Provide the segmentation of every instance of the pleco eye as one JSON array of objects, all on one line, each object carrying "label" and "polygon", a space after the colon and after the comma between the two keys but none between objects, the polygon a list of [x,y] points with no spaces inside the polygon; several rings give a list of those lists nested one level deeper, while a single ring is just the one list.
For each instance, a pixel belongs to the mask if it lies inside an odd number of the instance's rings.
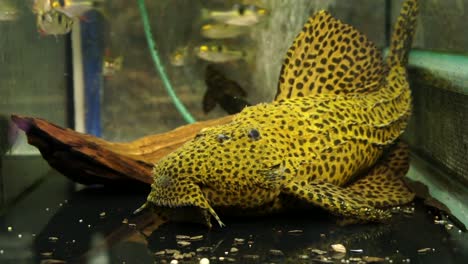
[{"label": "pleco eye", "polygon": [[253,140],[255,141],[260,139],[260,135],[259,131],[255,129],[251,129],[248,134],[248,137]]},{"label": "pleco eye", "polygon": [[220,144],[221,143],[229,139],[229,137],[223,134],[218,134],[217,136],[217,140]]}]

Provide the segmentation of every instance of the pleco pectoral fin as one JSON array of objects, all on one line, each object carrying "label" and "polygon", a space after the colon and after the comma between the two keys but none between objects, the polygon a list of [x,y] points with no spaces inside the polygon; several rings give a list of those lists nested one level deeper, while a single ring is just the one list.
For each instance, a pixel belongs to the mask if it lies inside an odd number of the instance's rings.
[{"label": "pleco pectoral fin", "polygon": [[361,195],[367,204],[377,207],[385,207],[401,205],[411,202],[416,194],[412,193],[402,179],[406,174],[409,168],[409,150],[407,145],[401,141],[391,147],[383,158],[379,161],[374,166],[365,176],[348,186],[347,189],[357,195]]},{"label": "pleco pectoral fin", "polygon": [[220,226],[220,227],[224,227],[225,225],[220,219],[219,217],[209,203],[199,186],[195,185],[193,185],[187,189],[192,190],[192,193],[182,197],[181,200],[182,201],[186,204],[192,205],[200,208],[204,210],[205,210],[204,213],[207,225],[211,228],[211,226],[209,214],[215,218]]},{"label": "pleco pectoral fin", "polygon": [[298,182],[291,181],[284,189],[284,193],[292,195],[300,199],[325,209],[336,215],[352,218],[364,221],[379,222],[385,221],[391,217],[391,213],[388,211],[376,208],[366,203],[364,198],[344,188],[328,183],[313,183],[303,186]]},{"label": "pleco pectoral fin", "polygon": [[214,217],[222,228],[224,224],[211,206],[198,185],[191,183],[186,185],[187,192],[179,195],[181,197],[173,197],[171,201],[166,200],[162,200],[151,193],[148,197],[148,202],[154,204],[159,207],[165,207],[173,209],[184,207],[189,207],[193,206],[203,210],[203,214],[206,221],[205,225],[211,228],[210,215]]},{"label": "pleco pectoral fin", "polygon": [[[214,210],[208,203],[208,200],[207,202],[205,198],[204,200],[199,206],[203,209],[204,209],[216,219],[220,227],[224,227],[225,225],[221,220]],[[209,218],[210,220],[208,213],[207,213],[205,218],[207,219],[209,226]]]}]

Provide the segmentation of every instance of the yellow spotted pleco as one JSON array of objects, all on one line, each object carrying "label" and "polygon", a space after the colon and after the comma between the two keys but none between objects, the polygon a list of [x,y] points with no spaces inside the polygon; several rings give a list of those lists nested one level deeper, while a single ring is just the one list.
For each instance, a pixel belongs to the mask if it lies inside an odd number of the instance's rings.
[{"label": "yellow spotted pleco", "polygon": [[154,180],[151,191],[143,208],[199,208],[205,223],[210,226],[210,218],[214,217],[222,227],[222,222],[216,211],[238,214],[266,214],[283,210],[294,205],[291,200],[301,201],[311,206],[320,207],[336,215],[360,221],[385,221],[392,215],[386,208],[410,202],[415,196],[405,185],[402,179],[408,168],[408,148],[398,141],[407,124],[411,111],[411,96],[405,67],[415,28],[418,5],[418,0],[405,0],[392,37],[389,55],[384,63],[378,49],[361,33],[331,16],[327,11],[320,11],[309,19],[287,52],[281,71],[275,101],[244,108],[230,123],[205,129],[197,134],[195,138],[158,162],[154,169]]}]

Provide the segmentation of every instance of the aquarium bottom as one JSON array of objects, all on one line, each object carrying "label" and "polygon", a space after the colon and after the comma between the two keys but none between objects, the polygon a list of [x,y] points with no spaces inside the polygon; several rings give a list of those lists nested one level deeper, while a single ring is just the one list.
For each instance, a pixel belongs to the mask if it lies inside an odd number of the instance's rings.
[{"label": "aquarium bottom", "polygon": [[[215,227],[211,230],[199,225],[187,224],[165,224],[160,226],[151,234],[139,231],[131,214],[145,199],[146,190],[136,192],[90,187],[76,191],[70,181],[57,173],[51,173],[41,185],[11,207],[0,218],[0,263],[7,263],[89,263],[207,263],[205,257],[211,263],[403,263],[465,263],[468,258],[468,236],[437,210],[426,207],[419,199],[412,205],[400,208],[390,223],[337,226],[335,219],[319,210],[257,218],[222,218],[227,226],[223,228]],[[345,252],[338,252],[344,249],[337,244],[343,245]]]}]

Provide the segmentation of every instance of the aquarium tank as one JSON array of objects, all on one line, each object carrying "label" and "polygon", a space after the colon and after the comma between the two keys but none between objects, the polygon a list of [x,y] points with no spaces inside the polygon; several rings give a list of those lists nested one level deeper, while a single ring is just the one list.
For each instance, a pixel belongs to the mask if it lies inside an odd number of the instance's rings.
[{"label": "aquarium tank", "polygon": [[[0,0],[0,263],[432,263],[466,263],[468,259],[468,65],[468,0],[146,0],[122,1],[100,0]],[[372,127],[358,124],[373,122],[375,117],[380,123]],[[354,120],[342,126],[336,120]],[[318,155],[314,146],[323,147]],[[417,24],[412,38],[412,23]]]}]

